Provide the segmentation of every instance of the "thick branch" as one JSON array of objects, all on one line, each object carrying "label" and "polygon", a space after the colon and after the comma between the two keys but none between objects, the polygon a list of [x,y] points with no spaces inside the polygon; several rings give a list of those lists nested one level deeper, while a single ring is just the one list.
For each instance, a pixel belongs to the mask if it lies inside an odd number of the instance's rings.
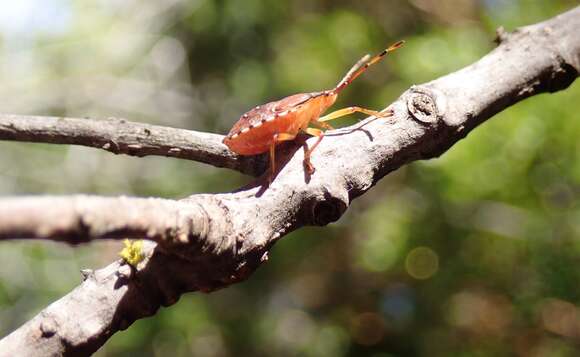
[{"label": "thick branch", "polygon": [[140,157],[149,155],[164,156],[197,161],[220,167],[229,168],[247,174],[255,176],[263,172],[266,166],[265,160],[260,157],[247,157],[238,155],[230,151],[222,142],[223,136],[216,134],[131,122],[123,119],[111,118],[100,120],[87,118],[83,119],[0,114],[0,140],[12,140],[17,141],[80,145],[103,149],[116,154],[123,154]]},{"label": "thick branch", "polygon": [[[340,218],[352,200],[365,192],[386,174],[411,161],[440,155],[479,124],[503,109],[531,95],[564,89],[577,78],[580,67],[580,7],[545,22],[517,30],[511,34],[502,34],[500,46],[473,65],[429,83],[411,88],[391,105],[396,115],[388,119],[370,119],[356,126],[328,133],[313,156],[313,163],[318,169],[312,177],[305,177],[300,146],[290,144],[281,148],[281,159],[284,163],[271,186],[267,190],[255,184],[230,194],[195,195],[178,202],[189,207],[202,207],[207,214],[188,237],[188,242],[174,238],[175,245],[147,246],[148,258],[134,271],[117,263],[91,274],[83,284],[0,342],[0,350],[8,354],[42,354],[63,353],[72,355],[94,351],[116,331],[128,327],[134,320],[153,314],[159,306],[172,304],[184,292],[197,290],[208,291],[219,289],[246,278],[266,259],[268,251],[277,240],[289,232],[305,225],[325,225]],[[0,235],[9,236],[10,232],[0,226]],[[17,199],[8,201],[12,205],[18,205]],[[314,138],[306,142],[312,146]],[[84,316],[81,324],[77,316]]]},{"label": "thick branch", "polygon": [[204,223],[208,218],[207,214],[200,205],[171,200],[148,198],[129,198],[125,197],[113,198],[83,196],[69,197],[36,197],[5,199],[0,202],[0,239],[29,238],[47,239],[75,244],[97,239],[115,238],[119,239],[132,238],[145,238],[160,242],[182,241],[187,242],[189,236],[203,233]]}]

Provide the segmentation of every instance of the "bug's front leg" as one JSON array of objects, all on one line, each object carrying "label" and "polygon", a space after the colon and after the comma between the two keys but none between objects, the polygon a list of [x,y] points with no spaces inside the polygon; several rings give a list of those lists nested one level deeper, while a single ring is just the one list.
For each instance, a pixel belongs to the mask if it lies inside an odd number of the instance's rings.
[{"label": "bug's front leg", "polygon": [[329,124],[325,122],[323,122],[316,120],[311,120],[310,123],[321,128],[329,130],[334,130],[334,127]]}]

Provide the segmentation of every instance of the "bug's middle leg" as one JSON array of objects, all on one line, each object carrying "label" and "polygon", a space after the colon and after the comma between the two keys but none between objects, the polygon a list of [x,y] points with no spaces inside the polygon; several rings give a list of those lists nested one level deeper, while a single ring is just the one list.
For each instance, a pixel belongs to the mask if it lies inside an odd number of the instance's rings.
[{"label": "bug's middle leg", "polygon": [[297,134],[282,133],[278,133],[274,135],[272,143],[271,142],[269,151],[270,155],[270,171],[268,179],[269,183],[271,183],[275,172],[275,146],[281,142],[294,140]]},{"label": "bug's middle leg", "polygon": [[392,110],[383,111],[381,112],[356,106],[352,106],[350,107],[344,108],[333,112],[317,119],[318,122],[323,122],[336,119],[356,112],[360,112],[369,115],[377,117],[384,117],[392,115]]},{"label": "bug's middle leg", "polygon": [[307,128],[309,127],[303,129],[303,131],[310,135],[318,137],[318,139],[311,148],[306,149],[304,155],[304,165],[305,165],[308,172],[308,174],[312,175],[315,171],[315,169],[310,160],[313,151],[320,143],[324,136],[324,132],[319,129],[311,128]]}]

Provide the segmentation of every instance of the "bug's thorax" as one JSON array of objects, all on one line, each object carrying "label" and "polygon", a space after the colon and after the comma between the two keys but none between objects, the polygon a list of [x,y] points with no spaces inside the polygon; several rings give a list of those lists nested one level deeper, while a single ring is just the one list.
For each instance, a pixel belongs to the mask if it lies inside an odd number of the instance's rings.
[{"label": "bug's thorax", "polygon": [[317,119],[332,106],[335,102],[337,98],[337,93],[332,90],[326,90],[328,91],[312,93],[310,95],[312,96],[305,105],[301,106],[298,110],[299,114],[297,119],[301,122],[301,129],[306,127],[310,121],[313,121]]},{"label": "bug's thorax", "polygon": [[307,116],[311,121],[316,119],[325,112],[333,105],[337,98],[337,93],[331,90],[322,92],[312,93],[312,98],[306,104],[303,109],[305,111],[310,111]]},{"label": "bug's thorax", "polygon": [[323,106],[324,106],[320,114],[324,113],[326,110],[334,104],[338,96],[338,93],[334,90],[327,90],[329,91],[325,91]]},{"label": "bug's thorax", "polygon": [[291,126],[291,131],[298,131],[307,127],[310,122],[316,120],[333,105],[337,98],[337,94],[333,91],[329,90],[330,91],[311,93],[311,98],[306,102],[295,109],[295,114],[292,120],[294,120],[296,124]]}]

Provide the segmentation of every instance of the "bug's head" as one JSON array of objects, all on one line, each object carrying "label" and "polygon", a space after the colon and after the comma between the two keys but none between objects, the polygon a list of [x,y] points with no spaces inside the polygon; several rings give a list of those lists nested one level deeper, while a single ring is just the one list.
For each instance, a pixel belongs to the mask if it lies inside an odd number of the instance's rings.
[{"label": "bug's head", "polygon": [[323,101],[324,99],[324,106],[327,108],[333,105],[335,102],[338,96],[338,94],[336,91],[332,90],[329,90],[324,92]]}]

